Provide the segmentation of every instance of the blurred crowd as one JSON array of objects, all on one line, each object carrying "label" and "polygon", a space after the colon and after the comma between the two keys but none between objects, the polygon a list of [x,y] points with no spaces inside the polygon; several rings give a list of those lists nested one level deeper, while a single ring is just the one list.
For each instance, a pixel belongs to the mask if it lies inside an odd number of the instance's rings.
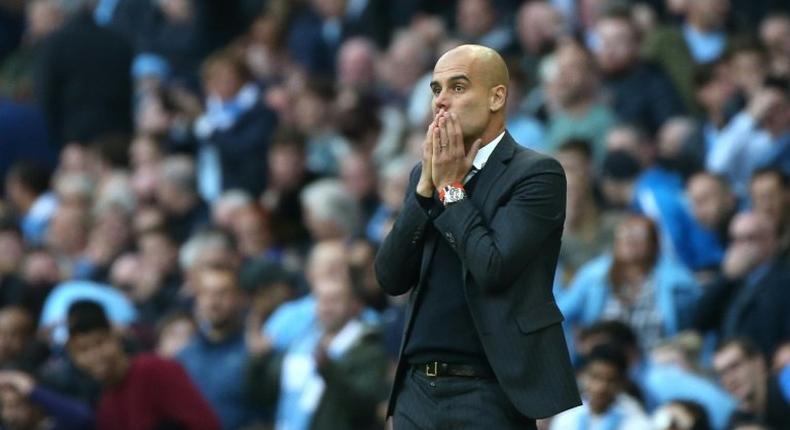
[{"label": "blurred crowd", "polygon": [[790,429],[790,2],[773,0],[0,0],[0,254],[0,421],[4,429],[160,428],[291,429],[384,429],[384,409],[402,331],[405,297],[387,297],[380,291],[371,262],[397,215],[432,112],[429,80],[438,55],[459,44],[476,43],[498,49],[510,66],[508,131],[522,146],[557,156],[567,175],[567,215],[555,286],[585,405],[539,423],[543,429],[703,429]]}]

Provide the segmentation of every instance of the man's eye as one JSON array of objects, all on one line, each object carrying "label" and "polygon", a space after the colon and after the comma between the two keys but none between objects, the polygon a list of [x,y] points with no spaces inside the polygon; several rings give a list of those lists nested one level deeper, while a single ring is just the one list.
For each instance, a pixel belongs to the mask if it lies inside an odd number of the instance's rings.
[{"label": "man's eye", "polygon": [[433,86],[432,91],[434,95],[438,95],[440,92],[440,88],[436,87],[434,87]]},{"label": "man's eye", "polygon": [[456,85],[454,88],[454,91],[457,92],[461,92],[463,91],[464,87],[460,85]]}]

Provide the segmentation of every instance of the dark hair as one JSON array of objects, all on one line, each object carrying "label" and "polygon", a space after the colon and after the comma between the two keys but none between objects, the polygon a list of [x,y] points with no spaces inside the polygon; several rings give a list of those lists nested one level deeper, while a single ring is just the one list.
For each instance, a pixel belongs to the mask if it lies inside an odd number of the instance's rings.
[{"label": "dark hair", "polygon": [[750,359],[758,357],[761,358],[765,358],[760,350],[752,340],[742,337],[731,337],[723,340],[716,346],[715,353],[717,354],[730,347],[736,347],[742,352],[745,357]]},{"label": "dark hair", "polygon": [[582,154],[588,161],[592,159],[593,155],[592,150],[592,146],[589,140],[582,138],[569,138],[561,143],[561,144],[558,148],[557,152],[574,152]]},{"label": "dark hair", "polygon": [[783,188],[787,188],[790,183],[790,178],[780,167],[772,165],[768,165],[755,169],[752,174],[750,180],[753,183],[758,177],[771,175],[775,175],[779,179],[781,184]]},{"label": "dark hair", "polygon": [[595,362],[605,363],[614,366],[621,377],[627,376],[628,368],[628,360],[622,346],[614,343],[604,343],[594,347],[587,355],[583,357],[583,361],[582,368],[585,369]]},{"label": "dark hair", "polygon": [[102,306],[98,302],[91,300],[79,300],[74,302],[69,306],[67,314],[67,323],[70,336],[87,333],[95,330],[104,329],[109,330],[111,325]]},{"label": "dark hair", "polygon": [[49,188],[52,174],[51,170],[38,163],[30,161],[19,161],[10,168],[7,175],[14,178],[31,191],[37,195],[44,194]]},{"label": "dark hair", "polygon": [[671,403],[679,406],[687,411],[693,418],[694,422],[690,430],[710,430],[712,429],[706,409],[699,403],[689,400],[673,400]]},{"label": "dark hair", "polygon": [[583,329],[580,334],[580,341],[591,337],[600,335],[606,339],[606,343],[615,343],[624,347],[638,350],[639,345],[636,335],[631,327],[625,323],[617,320],[603,320]]},{"label": "dark hair", "polygon": [[274,133],[270,145],[270,150],[274,149],[287,148],[293,149],[300,154],[305,154],[306,139],[305,135],[295,128],[291,127],[278,127]]},{"label": "dark hair", "polygon": [[[616,231],[625,226],[634,225],[644,227],[647,231],[647,244],[649,248],[646,261],[643,261],[641,267],[646,273],[650,273],[657,263],[659,257],[660,247],[660,242],[658,229],[654,221],[644,216],[638,215],[628,215],[616,228]],[[614,289],[621,288],[625,280],[628,263],[623,262],[623,257],[614,252],[613,259],[608,275],[611,283]]]}]

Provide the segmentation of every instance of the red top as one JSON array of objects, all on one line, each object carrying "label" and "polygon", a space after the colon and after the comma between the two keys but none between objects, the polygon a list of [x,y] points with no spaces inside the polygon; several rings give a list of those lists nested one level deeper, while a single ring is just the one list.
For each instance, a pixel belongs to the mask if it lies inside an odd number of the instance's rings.
[{"label": "red top", "polygon": [[141,354],[131,359],[129,370],[120,384],[103,392],[97,408],[97,426],[99,430],[144,430],[175,427],[196,430],[213,430],[220,429],[221,425],[213,410],[194,385],[187,374],[177,362],[161,358],[151,354]]}]

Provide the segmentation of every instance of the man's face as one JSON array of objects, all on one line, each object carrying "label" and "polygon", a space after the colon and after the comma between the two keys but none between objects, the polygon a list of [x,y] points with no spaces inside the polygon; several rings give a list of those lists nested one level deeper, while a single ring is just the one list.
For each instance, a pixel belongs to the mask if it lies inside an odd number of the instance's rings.
[{"label": "man's face", "polygon": [[438,113],[441,109],[457,115],[460,122],[465,144],[469,145],[484,132],[491,116],[489,105],[491,90],[475,66],[469,55],[462,51],[454,51],[442,56],[434,68],[431,86],[433,97],[432,105],[434,114]]},{"label": "man's face", "polygon": [[120,342],[114,334],[108,329],[96,329],[88,332],[70,336],[67,346],[70,356],[76,365],[94,379],[105,385],[116,378],[117,366],[122,360],[124,355]]},{"label": "man's face", "polygon": [[2,388],[0,391],[0,417],[6,429],[13,430],[22,430],[40,428],[41,421],[44,418],[41,410],[33,405],[19,393],[13,389],[9,388]]},{"label": "man's face", "polygon": [[314,285],[313,289],[317,302],[317,313],[319,321],[326,331],[334,333],[338,331],[355,315],[358,310],[357,300],[355,299],[348,283],[341,280],[322,280]]},{"label": "man's face", "polygon": [[727,213],[731,208],[734,203],[732,199],[715,179],[705,175],[701,175],[691,178],[687,186],[687,194],[690,201],[694,216],[700,224],[710,230],[714,230],[718,229]]},{"label": "man's face", "polygon": [[216,328],[221,328],[226,326],[233,321],[239,309],[241,298],[234,277],[228,272],[208,269],[200,273],[199,277],[197,294],[196,299],[196,306],[198,318],[209,323]]},{"label": "man's face", "polygon": [[30,338],[29,337],[32,333],[32,322],[29,315],[19,310],[7,310],[0,314],[0,362],[11,360],[19,357]]},{"label": "man's face", "polygon": [[731,223],[729,231],[731,241],[727,252],[737,252],[738,254],[750,259],[750,270],[772,257],[775,251],[776,245],[771,221],[756,214],[749,214],[744,216],[737,216]]},{"label": "man's face", "polygon": [[759,357],[747,358],[741,348],[735,345],[732,345],[720,351],[714,356],[713,365],[715,371],[719,377],[722,385],[726,390],[741,402],[749,401],[755,396],[757,388],[757,382],[760,378],[764,378],[764,366]]},{"label": "man's face", "polygon": [[552,88],[561,104],[565,105],[575,103],[588,97],[593,85],[594,71],[591,67],[590,62],[585,53],[581,48],[573,45],[564,45],[557,50],[555,55],[556,67],[556,74],[551,81]]},{"label": "man's face", "polygon": [[605,412],[612,404],[621,390],[623,383],[622,378],[616,367],[608,363],[600,361],[595,361],[587,365],[582,375],[582,382],[591,410],[598,414]]},{"label": "man's face", "polygon": [[783,187],[780,179],[777,175],[771,174],[766,174],[755,177],[750,187],[750,195],[755,212],[762,213],[770,217],[776,222],[781,222],[786,215],[787,205],[787,192]]},{"label": "man's face", "polygon": [[596,58],[601,69],[606,73],[614,73],[622,71],[630,66],[632,62],[637,58],[638,47],[635,35],[629,23],[619,19],[604,19],[597,26],[597,33],[600,39],[601,44],[596,53]]}]

